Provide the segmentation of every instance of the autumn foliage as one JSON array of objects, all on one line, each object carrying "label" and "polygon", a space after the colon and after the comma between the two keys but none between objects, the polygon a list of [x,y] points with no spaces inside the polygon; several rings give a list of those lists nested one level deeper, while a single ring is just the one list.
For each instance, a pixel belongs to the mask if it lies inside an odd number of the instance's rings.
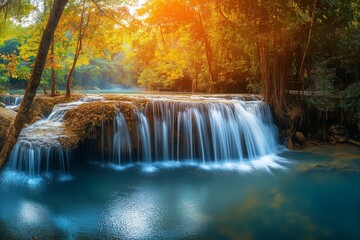
[{"label": "autumn foliage", "polygon": [[[276,111],[280,112],[287,108],[288,103],[286,95],[287,90],[305,90],[318,84],[313,84],[320,72],[332,72],[334,76],[341,81],[343,89],[350,83],[359,79],[359,63],[356,57],[360,54],[359,2],[354,0],[337,1],[329,0],[277,0],[273,1],[223,0],[167,0],[131,1],[113,0],[97,1],[84,0],[80,1],[70,1],[56,31],[53,41],[53,50],[49,53],[42,82],[45,87],[50,87],[50,78],[55,83],[58,91],[64,90],[68,78],[73,89],[111,88],[113,85],[131,87],[139,86],[151,90],[206,92],[261,92],[267,101],[273,104]],[[18,86],[16,82],[28,79],[36,51],[36,47],[49,12],[50,0],[39,6],[22,4],[22,12],[12,12],[13,18],[8,18],[0,34],[0,78],[5,86],[9,88]],[[35,11],[31,23],[21,23],[22,19]],[[10,44],[15,38],[19,44],[15,45]],[[327,69],[318,69],[319,64]],[[22,2],[12,1],[13,5]],[[6,14],[3,8],[0,14]]]}]

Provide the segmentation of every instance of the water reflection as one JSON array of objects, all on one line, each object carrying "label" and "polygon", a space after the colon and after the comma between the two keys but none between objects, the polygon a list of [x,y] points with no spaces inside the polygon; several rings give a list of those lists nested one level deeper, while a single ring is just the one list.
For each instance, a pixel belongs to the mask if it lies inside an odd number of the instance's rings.
[{"label": "water reflection", "polygon": [[100,223],[100,228],[101,236],[112,236],[121,239],[142,239],[179,238],[197,235],[202,231],[203,227],[207,220],[206,216],[201,208],[201,203],[194,198],[194,189],[179,189],[175,197],[169,194],[160,194],[164,189],[151,185],[146,185],[128,194],[120,194],[113,196],[106,205],[106,210]]},{"label": "water reflection", "polygon": [[148,239],[152,237],[158,227],[160,218],[160,209],[161,203],[156,192],[146,191],[137,191],[129,195],[122,195],[114,196],[112,200],[107,203],[107,209],[103,217],[101,224],[101,226],[107,235],[122,237],[128,239]]}]

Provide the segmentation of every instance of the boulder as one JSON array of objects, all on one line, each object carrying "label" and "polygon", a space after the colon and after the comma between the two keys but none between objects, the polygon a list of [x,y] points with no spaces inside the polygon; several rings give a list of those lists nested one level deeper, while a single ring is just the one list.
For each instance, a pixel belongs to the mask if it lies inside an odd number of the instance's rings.
[{"label": "boulder", "polygon": [[3,108],[0,108],[0,148],[0,150],[5,142],[7,133],[7,132],[10,126],[15,118],[16,114],[16,112],[12,110]]},{"label": "boulder", "polygon": [[298,131],[297,131],[294,136],[295,136],[296,141],[301,144],[304,144],[306,139],[303,133]]},{"label": "boulder", "polygon": [[337,124],[338,125],[334,125],[329,128],[328,131],[329,136],[330,136],[338,143],[343,143],[347,141],[348,137],[348,129],[345,127],[341,125]]}]

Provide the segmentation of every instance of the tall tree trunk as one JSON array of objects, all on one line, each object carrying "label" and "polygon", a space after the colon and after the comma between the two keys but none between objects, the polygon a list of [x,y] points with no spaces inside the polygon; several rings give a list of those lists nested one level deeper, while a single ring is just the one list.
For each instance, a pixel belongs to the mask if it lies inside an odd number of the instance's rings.
[{"label": "tall tree trunk", "polygon": [[47,11],[47,2],[46,1],[48,0],[43,0],[43,12],[46,13]]},{"label": "tall tree trunk", "polygon": [[200,29],[200,34],[202,38],[205,49],[206,58],[207,62],[207,65],[209,73],[211,86],[210,90],[213,94],[216,90],[216,81],[215,76],[213,71],[213,67],[212,51],[211,44],[208,36],[206,32],[204,27],[202,18],[200,12],[200,10],[197,10],[199,21],[197,24],[197,29]]},{"label": "tall tree trunk", "polygon": [[206,36],[206,39],[205,37],[204,42],[206,53],[207,64],[210,77],[211,87],[211,92],[214,93],[216,92],[216,83],[214,74],[212,64],[212,51],[211,46],[209,41]]},{"label": "tall tree trunk", "polygon": [[164,37],[163,30],[161,25],[159,25],[160,29],[161,36],[164,50],[166,51],[167,48],[166,47],[165,38]]},{"label": "tall tree trunk", "polygon": [[54,46],[54,41],[53,39],[51,46],[51,80],[50,78],[51,86],[51,96],[55,96],[55,76],[54,59],[54,53],[55,55]]},{"label": "tall tree trunk", "polygon": [[196,62],[196,61],[195,57],[192,62],[193,62],[194,70],[194,75],[192,79],[192,91],[193,93],[197,92],[198,77],[199,73],[199,68]]},{"label": "tall tree trunk", "polygon": [[318,0],[314,0],[313,2],[311,19],[310,22],[310,26],[308,34],[307,39],[306,45],[304,50],[300,65],[298,78],[301,83],[302,87],[302,92],[304,92],[304,80],[305,66],[304,68],[305,61],[308,51],[310,44],[311,39],[314,25],[315,21],[316,12],[317,4]]},{"label": "tall tree trunk", "polygon": [[47,93],[46,86],[43,84],[41,84],[41,88],[43,89],[43,94],[46,95],[47,95]]},{"label": "tall tree trunk", "polygon": [[29,81],[22,101],[15,119],[7,135],[6,141],[0,153],[0,169],[3,168],[10,153],[17,140],[18,137],[28,117],[28,114],[32,105],[38,87],[40,83],[42,73],[44,69],[45,64],[47,55],[57,26],[68,0],[54,0],[52,9],[48,20],[47,25],[43,33],[39,46],[38,52],[35,61],[31,76]]},{"label": "tall tree trunk", "polygon": [[[259,62],[259,68],[261,77],[263,93],[265,100],[272,106],[275,111],[276,115],[279,119],[282,118],[283,110],[287,108],[287,104],[285,96],[285,86],[289,71],[288,65],[290,61],[289,54],[289,50],[286,41],[284,41],[274,33],[271,31],[269,23],[268,10],[264,9],[262,17],[260,21],[258,38],[256,42]],[[285,34],[281,32],[281,36]],[[278,50],[282,48],[282,52]]]},{"label": "tall tree trunk", "polygon": [[82,41],[85,34],[85,30],[89,22],[90,18],[90,12],[89,14],[86,23],[85,20],[85,12],[86,14],[85,0],[83,0],[82,10],[80,23],[79,26],[79,30],[77,43],[74,55],[74,58],[73,63],[70,69],[67,77],[66,88],[66,97],[68,97],[71,95],[71,91],[70,87],[71,83],[71,78],[76,66],[77,62],[82,50]]},{"label": "tall tree trunk", "polygon": [[272,88],[271,81],[269,66],[269,43],[268,39],[263,36],[262,36],[258,39],[257,44],[257,48],[259,63],[259,67],[260,71],[263,94],[266,102],[270,103],[272,102],[271,91]]}]

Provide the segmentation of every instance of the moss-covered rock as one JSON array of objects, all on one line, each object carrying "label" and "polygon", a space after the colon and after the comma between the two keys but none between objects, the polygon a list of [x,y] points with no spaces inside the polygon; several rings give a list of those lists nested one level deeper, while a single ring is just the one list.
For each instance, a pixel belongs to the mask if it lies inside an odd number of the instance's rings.
[{"label": "moss-covered rock", "polygon": [[53,107],[58,104],[71,102],[79,100],[82,96],[83,95],[73,95],[70,97],[65,97],[65,95],[61,95],[53,97],[41,95],[39,95],[34,99],[26,124],[31,124],[43,118],[49,116],[52,111]]},{"label": "moss-covered rock", "polygon": [[121,111],[124,115],[127,121],[130,132],[133,132],[133,123],[136,119],[134,112],[136,106],[130,102],[106,101],[101,101],[99,102],[95,102],[85,103],[73,109],[71,109],[64,115],[64,136],[58,141],[66,148],[74,148],[81,142],[87,139],[95,139],[100,140],[102,130],[106,138],[113,135],[113,122],[118,111]]},{"label": "moss-covered rock", "polygon": [[0,107],[0,150],[5,142],[7,133],[7,132],[9,128],[16,116],[16,112],[15,111],[3,108]]},{"label": "moss-covered rock", "polygon": [[339,125],[334,125],[329,128],[328,130],[328,134],[334,139],[335,143],[343,143],[347,141],[348,137],[348,130],[347,128],[343,126],[338,124]]}]

